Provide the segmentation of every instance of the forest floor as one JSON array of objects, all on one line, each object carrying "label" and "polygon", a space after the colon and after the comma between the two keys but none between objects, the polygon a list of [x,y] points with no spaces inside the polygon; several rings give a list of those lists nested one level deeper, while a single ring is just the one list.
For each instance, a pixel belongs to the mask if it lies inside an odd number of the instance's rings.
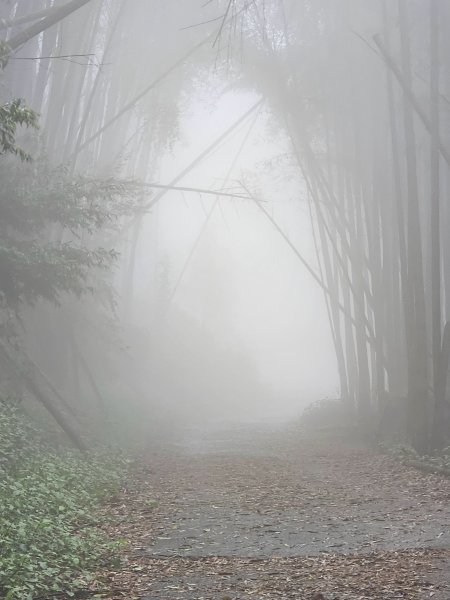
[{"label": "forest floor", "polygon": [[109,590],[104,597],[117,599],[174,600],[233,600],[284,599],[307,600],[421,599],[450,600],[450,480],[421,472],[357,443],[335,437],[302,435],[294,429],[243,426],[214,432],[191,431],[175,443],[149,448],[146,463],[115,504],[105,507],[105,516],[115,515],[106,532],[114,539],[127,540],[121,567],[101,574],[98,590]]}]

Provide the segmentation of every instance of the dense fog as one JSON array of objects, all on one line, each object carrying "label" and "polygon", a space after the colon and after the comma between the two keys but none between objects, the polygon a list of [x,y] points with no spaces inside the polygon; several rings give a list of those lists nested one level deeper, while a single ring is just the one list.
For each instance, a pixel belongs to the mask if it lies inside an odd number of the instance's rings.
[{"label": "dense fog", "polygon": [[[253,393],[243,386],[241,391],[238,374],[235,391],[228,397],[197,399],[212,414],[259,419],[270,414],[281,417],[298,413],[312,400],[327,396],[338,397],[338,383],[322,293],[312,283],[294,254],[255,206],[242,199],[215,198],[170,192],[149,219],[140,242],[136,271],[136,314],[132,317],[137,326],[145,321],[149,282],[146,276],[146,260],[152,253],[152,234],[157,227],[156,275],[166,268],[169,281],[170,307],[166,316],[169,327],[175,325],[179,311],[196,322],[218,348],[236,355],[244,370],[249,369],[264,389]],[[314,261],[314,248],[308,218],[305,193],[301,182],[289,174],[289,165],[285,166],[281,174],[277,172],[277,162],[284,159],[288,149],[281,135],[274,139],[269,130],[268,116],[260,114],[249,136],[248,125],[183,179],[183,185],[200,188],[222,186],[235,161],[228,186],[238,187],[237,180],[248,181],[264,191],[266,200],[273,202],[273,213],[305,256]],[[162,163],[160,179],[167,182],[246,111],[254,102],[254,98],[246,94],[227,93],[212,110],[203,98],[194,96],[181,130],[181,139]],[[194,418],[198,418],[195,400],[191,400]],[[200,366],[199,378],[209,376]],[[208,342],[192,339],[193,346]],[[234,161],[245,139],[246,143]]]},{"label": "dense fog", "polygon": [[0,600],[393,600],[450,600],[450,0],[0,0]]},{"label": "dense fog", "polygon": [[248,0],[89,1],[2,0],[2,241],[1,270],[3,394],[24,396],[31,406],[43,405],[57,420],[71,423],[74,414],[81,430],[142,432],[184,423],[220,420],[297,419],[309,404],[334,399],[347,419],[372,434],[395,414],[399,428],[417,448],[443,444],[448,432],[447,369],[448,263],[448,152],[445,135],[448,128],[446,2],[415,2]]}]

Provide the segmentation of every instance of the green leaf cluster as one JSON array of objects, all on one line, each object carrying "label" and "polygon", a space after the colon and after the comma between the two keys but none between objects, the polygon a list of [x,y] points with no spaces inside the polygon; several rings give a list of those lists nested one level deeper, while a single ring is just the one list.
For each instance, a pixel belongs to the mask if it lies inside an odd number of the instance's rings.
[{"label": "green leaf cluster", "polygon": [[22,161],[31,161],[31,156],[16,144],[16,136],[18,126],[33,127],[31,128],[38,129],[38,115],[23,103],[22,99],[16,99],[0,107],[0,155],[11,154],[19,156]]},{"label": "green leaf cluster", "polygon": [[89,458],[81,457],[67,450],[56,450],[46,445],[35,426],[15,403],[0,400],[0,597],[10,600],[30,600],[62,593],[69,596],[89,581],[90,573],[106,560],[112,558],[112,547],[96,528],[92,512],[102,500],[118,493],[126,462],[119,458],[97,455]]}]

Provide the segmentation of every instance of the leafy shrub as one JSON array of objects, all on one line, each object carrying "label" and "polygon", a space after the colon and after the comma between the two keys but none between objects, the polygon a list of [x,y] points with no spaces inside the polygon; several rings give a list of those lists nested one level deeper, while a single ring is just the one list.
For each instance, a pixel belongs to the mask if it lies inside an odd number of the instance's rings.
[{"label": "leafy shrub", "polygon": [[0,401],[0,596],[10,600],[29,600],[40,597],[49,597],[63,591],[69,597],[89,579],[89,571],[95,568],[111,551],[111,546],[93,525],[95,521],[91,513],[101,500],[117,493],[125,461],[98,455],[88,458],[82,457],[68,450],[56,450],[48,447],[15,403]]},{"label": "leafy shrub", "polygon": [[445,448],[438,453],[431,455],[422,455],[408,445],[399,444],[391,445],[381,444],[381,448],[389,454],[398,459],[406,463],[429,472],[434,472],[444,474],[448,476],[450,475],[450,446]]},{"label": "leafy shrub", "polygon": [[322,428],[345,427],[353,424],[353,414],[348,405],[348,404],[339,399],[334,400],[330,399],[320,399],[307,406],[303,412],[301,419],[301,423],[309,428],[313,428],[318,429]]}]

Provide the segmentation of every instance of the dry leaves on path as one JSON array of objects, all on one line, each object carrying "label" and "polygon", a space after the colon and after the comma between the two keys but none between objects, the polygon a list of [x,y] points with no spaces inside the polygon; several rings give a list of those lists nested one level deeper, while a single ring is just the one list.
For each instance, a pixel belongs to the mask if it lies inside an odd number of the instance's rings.
[{"label": "dry leaves on path", "polygon": [[127,539],[120,570],[100,573],[94,587],[106,600],[280,600],[378,600],[419,599],[450,600],[450,552],[447,541],[449,516],[450,482],[438,477],[421,473],[362,447],[351,447],[342,442],[302,440],[294,436],[230,432],[221,442],[202,443],[202,451],[190,450],[189,444],[161,452],[151,453],[141,472],[135,473],[128,489],[114,506],[105,507],[105,517],[113,515],[104,527],[111,539]]}]

